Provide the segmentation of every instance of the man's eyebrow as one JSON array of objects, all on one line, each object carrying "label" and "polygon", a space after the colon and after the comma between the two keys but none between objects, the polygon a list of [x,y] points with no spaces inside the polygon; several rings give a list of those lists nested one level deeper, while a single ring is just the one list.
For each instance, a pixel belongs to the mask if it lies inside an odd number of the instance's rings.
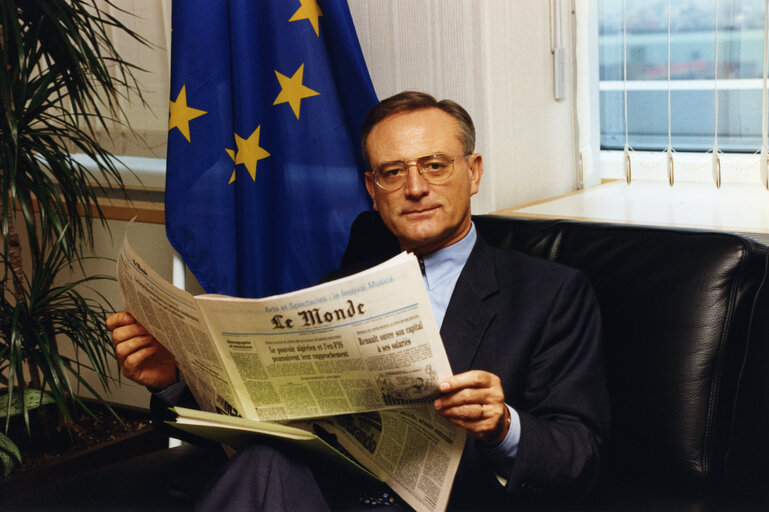
[{"label": "man's eyebrow", "polygon": [[404,162],[408,160],[399,159],[397,160],[391,160],[380,162],[374,165],[373,168],[376,168],[387,165],[392,165],[404,163]]},{"label": "man's eyebrow", "polygon": [[375,167],[377,167],[386,164],[402,163],[402,162],[418,160],[423,158],[441,155],[444,156],[448,156],[448,153],[441,151],[436,151],[429,153],[425,154],[415,157],[404,159],[390,160],[381,162],[376,164]]}]

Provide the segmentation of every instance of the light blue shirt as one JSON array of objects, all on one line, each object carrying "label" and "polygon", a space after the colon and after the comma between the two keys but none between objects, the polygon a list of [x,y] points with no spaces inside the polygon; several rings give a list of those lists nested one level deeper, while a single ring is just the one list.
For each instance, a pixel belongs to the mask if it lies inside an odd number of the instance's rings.
[{"label": "light blue shirt", "polygon": [[[423,256],[423,276],[437,325],[441,327],[451,297],[458,278],[477,240],[477,233],[473,223],[471,229],[463,239],[449,246]],[[487,455],[501,468],[509,468],[516,455],[520,438],[520,418],[518,414],[513,408],[506,404],[511,416],[511,425],[505,438],[497,445],[486,449]]]},{"label": "light blue shirt", "polygon": [[459,276],[477,240],[477,234],[473,223],[467,235],[459,241],[449,246],[423,256],[423,277],[437,325],[440,329],[450,299]]}]

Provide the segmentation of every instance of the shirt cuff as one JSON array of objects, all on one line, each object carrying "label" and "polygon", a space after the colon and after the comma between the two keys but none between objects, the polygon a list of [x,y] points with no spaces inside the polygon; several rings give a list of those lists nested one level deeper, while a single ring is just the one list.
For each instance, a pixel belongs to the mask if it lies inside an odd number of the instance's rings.
[{"label": "shirt cuff", "polygon": [[508,463],[516,457],[521,433],[521,429],[520,418],[516,410],[507,404],[505,404],[510,414],[510,426],[504,439],[498,444],[484,449],[491,460],[498,463],[504,467]]}]

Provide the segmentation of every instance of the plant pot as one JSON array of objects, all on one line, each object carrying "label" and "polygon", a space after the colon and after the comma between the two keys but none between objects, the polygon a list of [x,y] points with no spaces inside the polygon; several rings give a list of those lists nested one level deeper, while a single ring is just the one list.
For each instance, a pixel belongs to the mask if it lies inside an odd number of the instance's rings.
[{"label": "plant pot", "polygon": [[29,410],[29,431],[22,415],[15,415],[10,418],[7,434],[19,448],[23,452],[28,452],[33,449],[42,447],[46,450],[51,451],[64,449],[70,440],[65,428],[61,426],[59,413],[55,404],[46,404]]},{"label": "plant pot", "polygon": [[33,431],[32,442],[27,438],[22,419],[21,426],[23,438],[12,438],[22,450],[22,466],[8,477],[0,480],[0,501],[28,492],[43,483],[47,484],[132,457],[168,447],[168,438],[157,432],[151,424],[149,412],[123,407],[114,407],[129,429],[117,427],[106,409],[97,404],[89,404],[93,411],[113,424],[108,430],[100,424],[98,430],[93,433],[95,422],[79,426],[74,432],[80,442],[71,442],[68,432],[59,430],[57,414],[42,413],[30,419],[30,426]]}]

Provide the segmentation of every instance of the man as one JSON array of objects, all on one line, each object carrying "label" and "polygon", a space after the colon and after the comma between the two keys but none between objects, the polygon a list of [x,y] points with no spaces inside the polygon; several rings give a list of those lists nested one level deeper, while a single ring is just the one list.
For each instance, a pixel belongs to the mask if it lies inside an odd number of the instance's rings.
[{"label": "man", "polygon": [[[478,236],[471,220],[470,197],[477,193],[483,172],[482,156],[474,152],[475,132],[471,118],[459,104],[415,92],[405,92],[384,100],[367,115],[362,132],[362,149],[371,169],[365,176],[367,190],[385,226],[397,239],[401,249],[416,253],[423,263],[425,281],[454,375],[439,384],[442,395],[434,402],[438,412],[470,434],[452,492],[450,507],[496,510],[525,500],[575,500],[588,494],[598,479],[602,444],[608,430],[608,406],[600,350],[600,315],[591,287],[580,272],[515,252],[493,249]],[[324,475],[301,455],[259,446],[235,457],[203,502],[204,507],[293,508],[297,488],[301,488],[301,502],[314,504],[308,508],[343,505],[356,489],[343,489],[343,480]],[[109,320],[123,374],[149,387],[166,388],[177,381],[174,363],[162,346],[128,315],[116,313]]]}]

